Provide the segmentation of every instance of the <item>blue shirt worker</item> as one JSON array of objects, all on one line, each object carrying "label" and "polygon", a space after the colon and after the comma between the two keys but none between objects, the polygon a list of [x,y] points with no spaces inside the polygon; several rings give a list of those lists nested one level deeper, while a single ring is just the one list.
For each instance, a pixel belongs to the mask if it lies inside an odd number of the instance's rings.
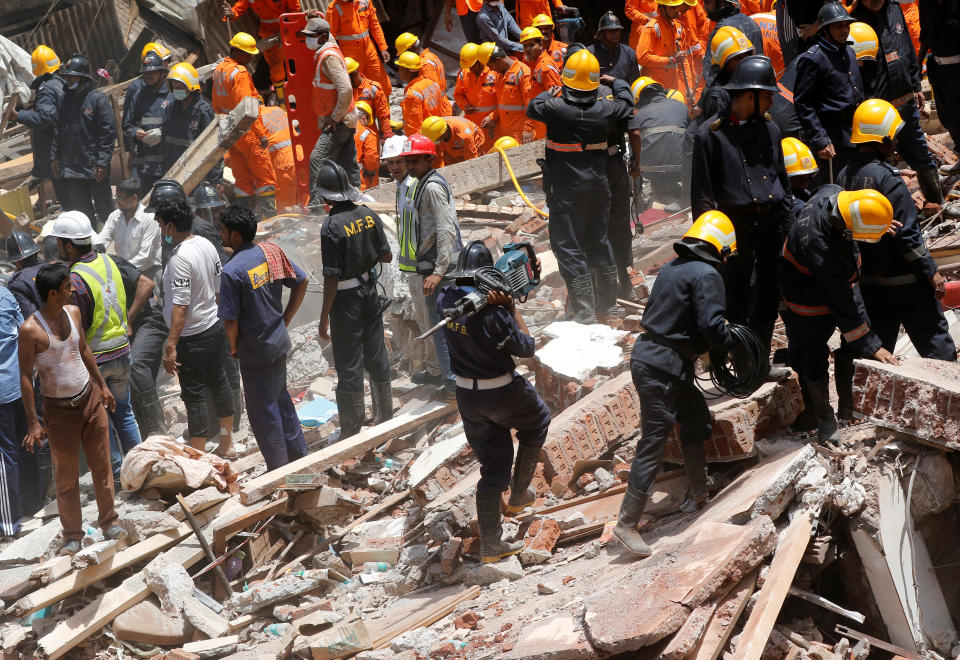
[{"label": "blue shirt worker", "polygon": [[[498,290],[487,293],[488,305],[472,316],[452,319],[443,328],[457,385],[456,398],[468,442],[481,464],[481,477],[476,489],[476,504],[480,538],[481,562],[494,562],[523,550],[523,543],[507,543],[502,540],[501,494],[509,487],[508,513],[518,513],[535,501],[535,494],[530,486],[550,422],[549,411],[529,382],[515,372],[514,357],[533,357],[535,344],[511,296]],[[457,276],[466,278],[480,268],[493,266],[492,254],[481,241],[473,241],[459,254]],[[442,290],[437,302],[438,313],[453,306],[473,289],[466,286],[449,286]],[[511,429],[515,429],[519,443],[515,464]]]},{"label": "blue shirt worker", "polygon": [[519,41],[521,34],[521,29],[514,18],[507,10],[503,2],[492,0],[485,0],[476,17],[476,23],[481,41],[486,42],[492,42],[509,54],[523,55],[523,48]]},{"label": "blue shirt worker", "polygon": [[[224,324],[232,355],[238,360],[245,396],[248,420],[269,471],[306,455],[306,446],[299,419],[287,388],[286,357],[291,347],[287,328],[302,303],[308,284],[305,273],[288,259],[277,245],[270,243],[254,244],[258,218],[251,210],[232,205],[222,215],[220,233],[223,244],[233,250],[233,256],[222,271],[218,315]],[[282,303],[283,288],[292,289],[286,307]]]},{"label": "blue shirt worker", "polygon": [[631,468],[628,484],[613,534],[633,555],[647,557],[653,552],[637,529],[657,473],[660,469],[667,440],[676,428],[690,485],[691,499],[700,507],[707,503],[708,489],[704,443],[713,431],[710,414],[703,394],[694,382],[696,357],[710,349],[729,349],[736,345],[725,320],[723,279],[718,271],[727,257],[737,251],[737,236],[732,221],[720,211],[708,211],[700,216],[674,246],[677,257],[662,268],[655,282],[642,319],[645,331],[634,344],[631,357],[631,373],[640,401],[642,433]]},{"label": "blue shirt worker", "polygon": [[318,170],[315,190],[332,208],[321,229],[321,248],[324,282],[324,296],[318,335],[323,339],[331,339],[338,380],[336,395],[340,425],[339,440],[356,434],[363,424],[365,416],[364,393],[364,370],[370,373],[374,423],[379,424],[393,417],[393,407],[389,360],[385,349],[382,310],[374,270],[379,263],[389,263],[393,257],[379,216],[367,207],[355,204],[361,193],[351,185],[344,169],[328,158]]},{"label": "blue shirt worker", "polygon": [[22,513],[20,493],[21,467],[24,451],[21,444],[26,434],[26,419],[21,397],[18,351],[18,329],[24,320],[13,294],[4,286],[0,286],[0,537],[14,536],[19,530]]}]

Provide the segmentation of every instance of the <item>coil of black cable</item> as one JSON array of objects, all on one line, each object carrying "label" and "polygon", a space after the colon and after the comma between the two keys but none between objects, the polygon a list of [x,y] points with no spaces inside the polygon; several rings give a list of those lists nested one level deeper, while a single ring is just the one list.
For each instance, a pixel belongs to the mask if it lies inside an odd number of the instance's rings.
[{"label": "coil of black cable", "polygon": [[725,394],[738,398],[746,398],[753,394],[765,381],[770,370],[769,355],[769,346],[764,346],[757,334],[748,327],[738,324],[729,324],[728,328],[736,343],[734,347],[728,351],[713,349],[709,352],[710,366],[710,380],[716,389]]}]

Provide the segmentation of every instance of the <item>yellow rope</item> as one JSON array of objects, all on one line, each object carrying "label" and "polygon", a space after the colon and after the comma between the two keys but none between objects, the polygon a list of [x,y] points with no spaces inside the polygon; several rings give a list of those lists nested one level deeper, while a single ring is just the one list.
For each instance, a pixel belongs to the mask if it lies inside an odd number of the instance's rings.
[{"label": "yellow rope", "polygon": [[494,148],[503,158],[514,186],[516,190],[526,205],[532,209],[538,214],[546,218],[549,218],[549,213],[542,210],[534,205],[527,197],[523,191],[513,171],[508,157],[503,148],[499,146],[495,146]]}]

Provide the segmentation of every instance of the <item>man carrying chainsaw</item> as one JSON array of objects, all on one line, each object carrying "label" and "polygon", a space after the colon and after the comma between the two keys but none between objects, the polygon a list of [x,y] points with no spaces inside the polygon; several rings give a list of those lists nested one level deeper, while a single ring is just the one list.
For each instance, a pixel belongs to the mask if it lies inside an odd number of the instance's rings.
[{"label": "man carrying chainsaw", "polygon": [[[480,540],[481,561],[485,563],[498,561],[523,549],[523,542],[506,542],[502,540],[501,494],[509,487],[508,513],[518,513],[535,500],[535,494],[530,486],[550,422],[550,413],[530,383],[515,372],[514,357],[531,357],[535,350],[535,343],[510,294],[482,283],[484,269],[495,270],[492,255],[482,241],[472,241],[460,252],[456,273],[457,286],[444,287],[437,302],[438,317],[457,305],[463,298],[487,289],[486,304],[476,314],[467,314],[448,320],[443,330],[457,387],[456,398],[467,439],[481,465],[481,477],[477,486],[476,503]],[[515,429],[519,443],[515,462],[511,429]],[[467,283],[482,284],[478,288]],[[476,309],[472,303],[466,309]]]}]

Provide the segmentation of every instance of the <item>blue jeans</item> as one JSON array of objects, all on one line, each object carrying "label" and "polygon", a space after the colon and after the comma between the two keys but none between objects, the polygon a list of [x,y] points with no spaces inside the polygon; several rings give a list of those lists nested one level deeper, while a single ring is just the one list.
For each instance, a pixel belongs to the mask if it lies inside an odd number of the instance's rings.
[{"label": "blue jeans", "polygon": [[911,100],[897,108],[904,124],[897,137],[897,151],[913,170],[919,172],[934,169],[936,165],[927,147],[925,134],[920,126],[920,120],[918,110],[912,97]]},{"label": "blue jeans", "polygon": [[[457,388],[454,376],[451,370],[449,352],[443,330],[433,333],[432,337],[443,379],[443,388],[449,392],[456,392]],[[440,315],[437,309],[437,301],[439,290],[450,282],[444,279],[434,290],[433,294],[425,296],[426,304],[432,326],[440,321]]]},{"label": "blue jeans", "polygon": [[141,438],[130,400],[130,382],[131,364],[129,354],[98,365],[110,391],[116,401],[116,409],[112,412],[108,411],[110,422],[110,437],[111,461],[114,478],[118,477],[124,456],[130,450],[141,443]]},{"label": "blue jeans", "polygon": [[34,483],[39,484],[40,480],[39,469],[35,455],[28,453],[22,446],[22,441],[26,434],[26,420],[21,398],[0,405],[0,537],[14,535],[19,531],[22,514],[21,502],[22,502],[21,486],[29,476]]}]

